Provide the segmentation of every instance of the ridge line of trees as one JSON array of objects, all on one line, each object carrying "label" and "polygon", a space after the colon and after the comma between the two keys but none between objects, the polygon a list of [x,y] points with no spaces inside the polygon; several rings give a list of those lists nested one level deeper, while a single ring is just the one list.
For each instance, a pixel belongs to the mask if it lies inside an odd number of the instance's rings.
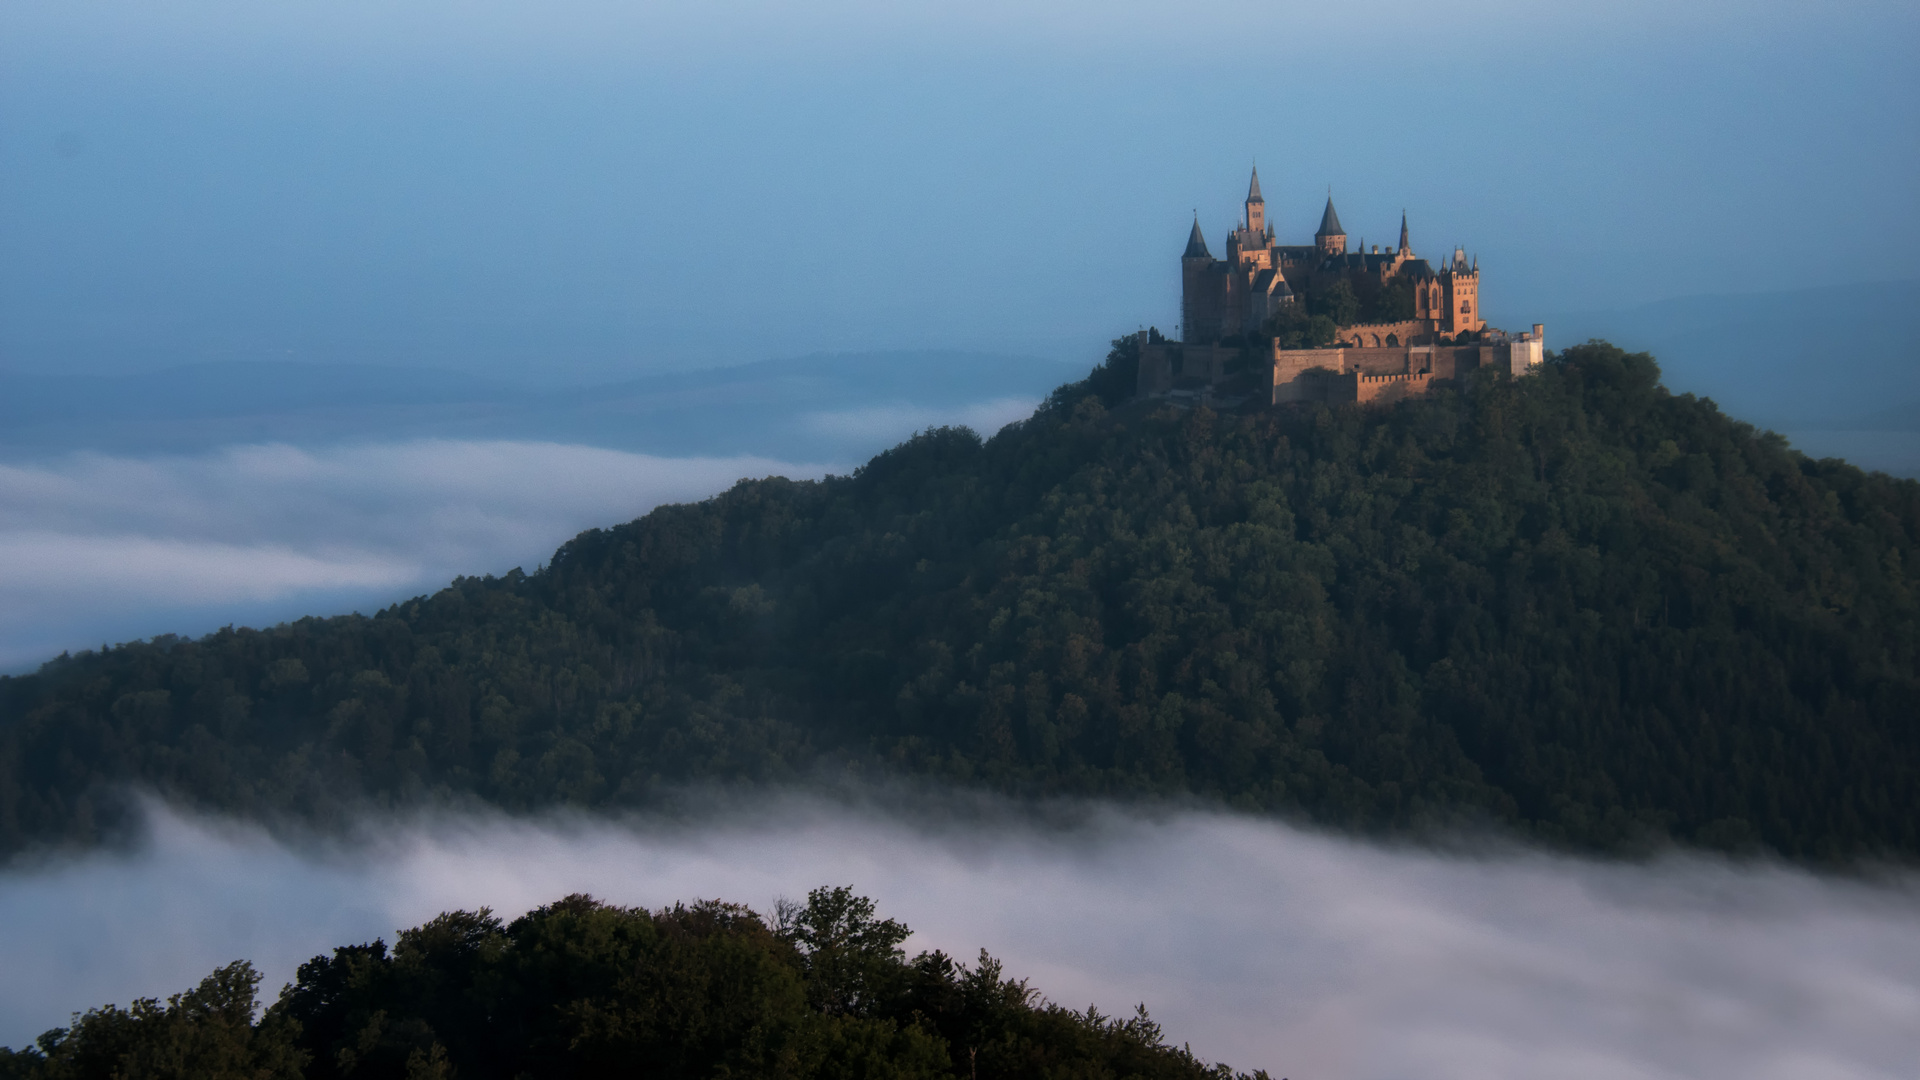
[{"label": "ridge line of trees", "polygon": [[228,964],[182,994],[92,1009],[19,1051],[0,1048],[0,1080],[561,1080],[640,1075],[668,1080],[739,1076],[784,1080],[1016,1080],[1079,1076],[1092,1080],[1269,1080],[1200,1061],[1187,1048],[1170,1046],[1143,1004],[1127,1019],[1056,1006],[982,950],[971,967],[937,950],[905,955],[906,925],[876,916],[874,904],[848,887],[815,888],[804,902],[780,902],[771,921],[742,905],[713,900],[658,909],[623,908],[575,894],[507,922],[487,910],[448,912],[385,941],[340,947],[307,962],[264,1012],[257,1005],[259,974],[245,960]]}]

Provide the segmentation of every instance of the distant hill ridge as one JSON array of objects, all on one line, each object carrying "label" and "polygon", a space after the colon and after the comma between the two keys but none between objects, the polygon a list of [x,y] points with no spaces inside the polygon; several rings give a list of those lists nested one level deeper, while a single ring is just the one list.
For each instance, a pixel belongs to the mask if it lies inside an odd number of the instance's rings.
[{"label": "distant hill ridge", "polygon": [[950,413],[1000,397],[1037,401],[1073,371],[1064,364],[1030,357],[933,350],[818,354],[726,367],[655,373],[591,386],[528,386],[435,368],[287,362],[217,362],[117,375],[48,375],[0,373],[0,454],[63,452],[191,452],[247,442],[325,443],[426,438],[544,440],[665,454],[764,454],[791,460],[860,460],[889,442],[808,425],[809,415],[892,406]]},{"label": "distant hill ridge", "polygon": [[98,841],[118,822],[120,785],[146,784],[201,808],[328,823],[364,797],[388,804],[467,794],[509,809],[640,804],[677,781],[783,782],[806,778],[824,762],[1020,793],[1199,798],[1380,834],[1489,822],[1578,850],[1627,851],[1666,839],[1819,861],[1920,855],[1920,601],[1920,485],[1804,456],[1690,396],[1668,394],[1651,357],[1597,344],[1571,348],[1522,380],[1480,373],[1377,412],[1312,405],[1230,414],[1124,405],[1135,383],[1129,346],[990,441],[962,429],[934,429],[822,483],[767,479],[571,540],[540,574],[470,579],[380,613],[121,647],[53,662],[34,676],[0,680],[0,846]]},{"label": "distant hill ridge", "polygon": [[1783,430],[1818,428],[1867,428],[1920,429],[1920,342],[1910,333],[1906,318],[1920,283],[1910,280],[1860,283],[1758,293],[1687,296],[1608,311],[1550,313],[1544,317],[1553,338],[1566,343],[1601,337],[1633,350],[1649,350],[1660,356],[1667,384],[1675,390],[1710,396],[1725,409],[1754,423]]}]

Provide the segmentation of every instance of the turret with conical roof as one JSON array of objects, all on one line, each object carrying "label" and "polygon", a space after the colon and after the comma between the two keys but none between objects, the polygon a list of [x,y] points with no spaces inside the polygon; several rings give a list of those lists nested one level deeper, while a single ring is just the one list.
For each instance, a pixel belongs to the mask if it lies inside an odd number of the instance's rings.
[{"label": "turret with conical roof", "polygon": [[1198,224],[1196,215],[1182,259],[1212,259],[1211,255]]},{"label": "turret with conical roof", "polygon": [[1408,225],[1405,211],[1403,210],[1402,220],[1398,248],[1398,253],[1404,258],[1410,254],[1410,245]]},{"label": "turret with conical roof", "polygon": [[1315,234],[1316,245],[1326,254],[1331,255],[1344,254],[1346,246],[1346,237],[1329,194],[1320,225]]},{"label": "turret with conical roof", "polygon": [[[1196,213],[1181,260],[1182,280],[1181,328],[1183,340],[1211,342],[1226,333],[1223,323],[1229,283],[1225,265],[1211,255],[1198,222]],[[1228,237],[1229,257],[1232,253],[1232,233]]]}]

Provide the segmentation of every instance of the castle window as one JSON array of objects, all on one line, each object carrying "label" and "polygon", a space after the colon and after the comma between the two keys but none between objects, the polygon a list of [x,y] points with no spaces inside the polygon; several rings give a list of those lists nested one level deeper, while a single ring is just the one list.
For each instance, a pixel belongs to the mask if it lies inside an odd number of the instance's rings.
[{"label": "castle window", "polygon": [[1460,309],[1461,313],[1466,315],[1470,310],[1470,303],[1463,300]]}]

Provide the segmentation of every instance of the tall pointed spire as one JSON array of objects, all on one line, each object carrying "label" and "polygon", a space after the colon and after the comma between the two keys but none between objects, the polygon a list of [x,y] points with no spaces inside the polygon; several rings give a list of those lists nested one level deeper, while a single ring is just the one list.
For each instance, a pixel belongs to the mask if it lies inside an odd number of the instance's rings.
[{"label": "tall pointed spire", "polygon": [[1399,250],[1402,254],[1406,254],[1410,252],[1410,244],[1408,227],[1406,213],[1403,208],[1402,223],[1399,240]]},{"label": "tall pointed spire", "polygon": [[1253,170],[1249,191],[1245,204],[1245,226],[1249,242],[1258,244],[1265,233],[1264,200],[1261,194],[1256,166]]},{"label": "tall pointed spire", "polygon": [[1196,213],[1187,245],[1182,258],[1212,258],[1197,221]]}]

